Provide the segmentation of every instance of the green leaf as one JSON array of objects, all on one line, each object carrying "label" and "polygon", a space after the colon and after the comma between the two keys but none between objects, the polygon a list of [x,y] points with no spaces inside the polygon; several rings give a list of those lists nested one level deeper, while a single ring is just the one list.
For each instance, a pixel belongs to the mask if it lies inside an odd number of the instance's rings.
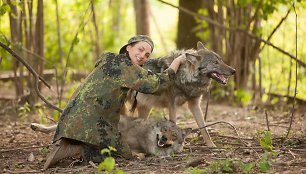
[{"label": "green leaf", "polygon": [[106,154],[111,155],[111,151],[109,149],[105,148],[101,150],[101,154]]},{"label": "green leaf", "polygon": [[117,169],[115,170],[117,174],[124,174],[124,173],[121,169]]},{"label": "green leaf", "polygon": [[112,147],[113,146],[108,146],[109,150],[112,151],[117,152],[116,148]]},{"label": "green leaf", "polygon": [[99,172],[104,169],[109,172],[113,171],[115,165],[115,161],[114,158],[110,157],[106,157],[108,158],[105,158],[103,162],[99,164],[98,168],[98,172]]},{"label": "green leaf", "polygon": [[267,150],[272,151],[273,149],[272,139],[272,135],[270,131],[262,131],[264,132],[259,132],[260,135],[259,142],[261,146],[262,147]]},{"label": "green leaf", "polygon": [[259,163],[259,167],[261,172],[266,172],[270,170],[271,166],[268,161],[264,160]]},{"label": "green leaf", "polygon": [[232,166],[232,161],[230,160],[226,160],[222,161],[222,162],[221,166],[222,164],[222,168],[223,172],[229,173],[233,171]]},{"label": "green leaf", "polygon": [[0,16],[3,16],[6,12],[10,12],[11,8],[10,7],[7,3],[5,3],[1,5],[0,10]]},{"label": "green leaf", "polygon": [[251,162],[252,163],[248,163],[244,164],[242,163],[240,167],[242,168],[240,169],[244,172],[242,173],[250,173],[255,165],[255,164]]}]

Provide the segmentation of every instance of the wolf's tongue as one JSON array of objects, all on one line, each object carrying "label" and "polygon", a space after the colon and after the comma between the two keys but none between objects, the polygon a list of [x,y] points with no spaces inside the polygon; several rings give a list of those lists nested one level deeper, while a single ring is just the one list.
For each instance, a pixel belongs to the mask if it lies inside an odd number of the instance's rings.
[{"label": "wolf's tongue", "polygon": [[222,75],[215,73],[212,74],[215,76],[224,83],[227,83],[227,79]]}]

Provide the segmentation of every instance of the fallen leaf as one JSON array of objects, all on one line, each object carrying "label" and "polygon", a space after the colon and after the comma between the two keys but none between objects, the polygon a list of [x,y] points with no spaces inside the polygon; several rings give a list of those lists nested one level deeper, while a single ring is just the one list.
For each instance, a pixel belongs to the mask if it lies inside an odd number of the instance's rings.
[{"label": "fallen leaf", "polygon": [[35,160],[35,156],[34,156],[33,152],[31,152],[28,158],[29,163],[30,162],[33,162]]}]

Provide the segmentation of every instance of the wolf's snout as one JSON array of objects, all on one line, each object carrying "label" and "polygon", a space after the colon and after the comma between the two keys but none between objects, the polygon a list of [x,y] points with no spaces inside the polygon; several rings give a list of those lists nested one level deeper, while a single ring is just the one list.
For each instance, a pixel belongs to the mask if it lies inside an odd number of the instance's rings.
[{"label": "wolf's snout", "polygon": [[168,139],[164,136],[162,136],[161,141],[166,142],[167,140]]}]

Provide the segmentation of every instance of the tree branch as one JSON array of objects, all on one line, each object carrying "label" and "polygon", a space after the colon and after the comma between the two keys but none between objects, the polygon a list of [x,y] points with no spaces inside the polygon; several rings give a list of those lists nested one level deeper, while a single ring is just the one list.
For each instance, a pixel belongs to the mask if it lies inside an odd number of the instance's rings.
[{"label": "tree branch", "polygon": [[41,77],[40,77],[34,69],[22,58],[15,52],[7,46],[1,42],[0,41],[0,46],[8,52],[20,62],[28,69],[30,73],[32,73],[35,79],[35,91],[40,98],[51,108],[56,110],[60,112],[64,111],[49,102],[43,97],[38,88],[38,83],[40,79],[48,88],[51,88],[49,84]]},{"label": "tree branch", "polygon": [[236,28],[230,28],[223,25],[215,21],[210,18],[196,13],[182,7],[179,7],[169,3],[162,0],[157,0],[160,2],[178,9],[189,15],[193,16],[206,21],[207,22],[218,27],[225,29],[229,31],[237,32],[241,32],[247,35],[252,38],[264,43],[272,47],[282,53],[290,57],[290,58],[295,60],[300,65],[304,67],[306,67],[306,63],[302,61],[295,56],[280,48],[276,46],[270,42],[264,39],[246,31],[242,29]]},{"label": "tree branch", "polygon": [[[267,41],[271,41],[270,40],[274,34],[281,25],[285,20],[288,16],[290,12],[290,9],[289,9],[286,14],[280,21],[278,24],[273,30],[268,37]],[[264,44],[260,50],[261,52],[263,50],[266,44]]]}]

